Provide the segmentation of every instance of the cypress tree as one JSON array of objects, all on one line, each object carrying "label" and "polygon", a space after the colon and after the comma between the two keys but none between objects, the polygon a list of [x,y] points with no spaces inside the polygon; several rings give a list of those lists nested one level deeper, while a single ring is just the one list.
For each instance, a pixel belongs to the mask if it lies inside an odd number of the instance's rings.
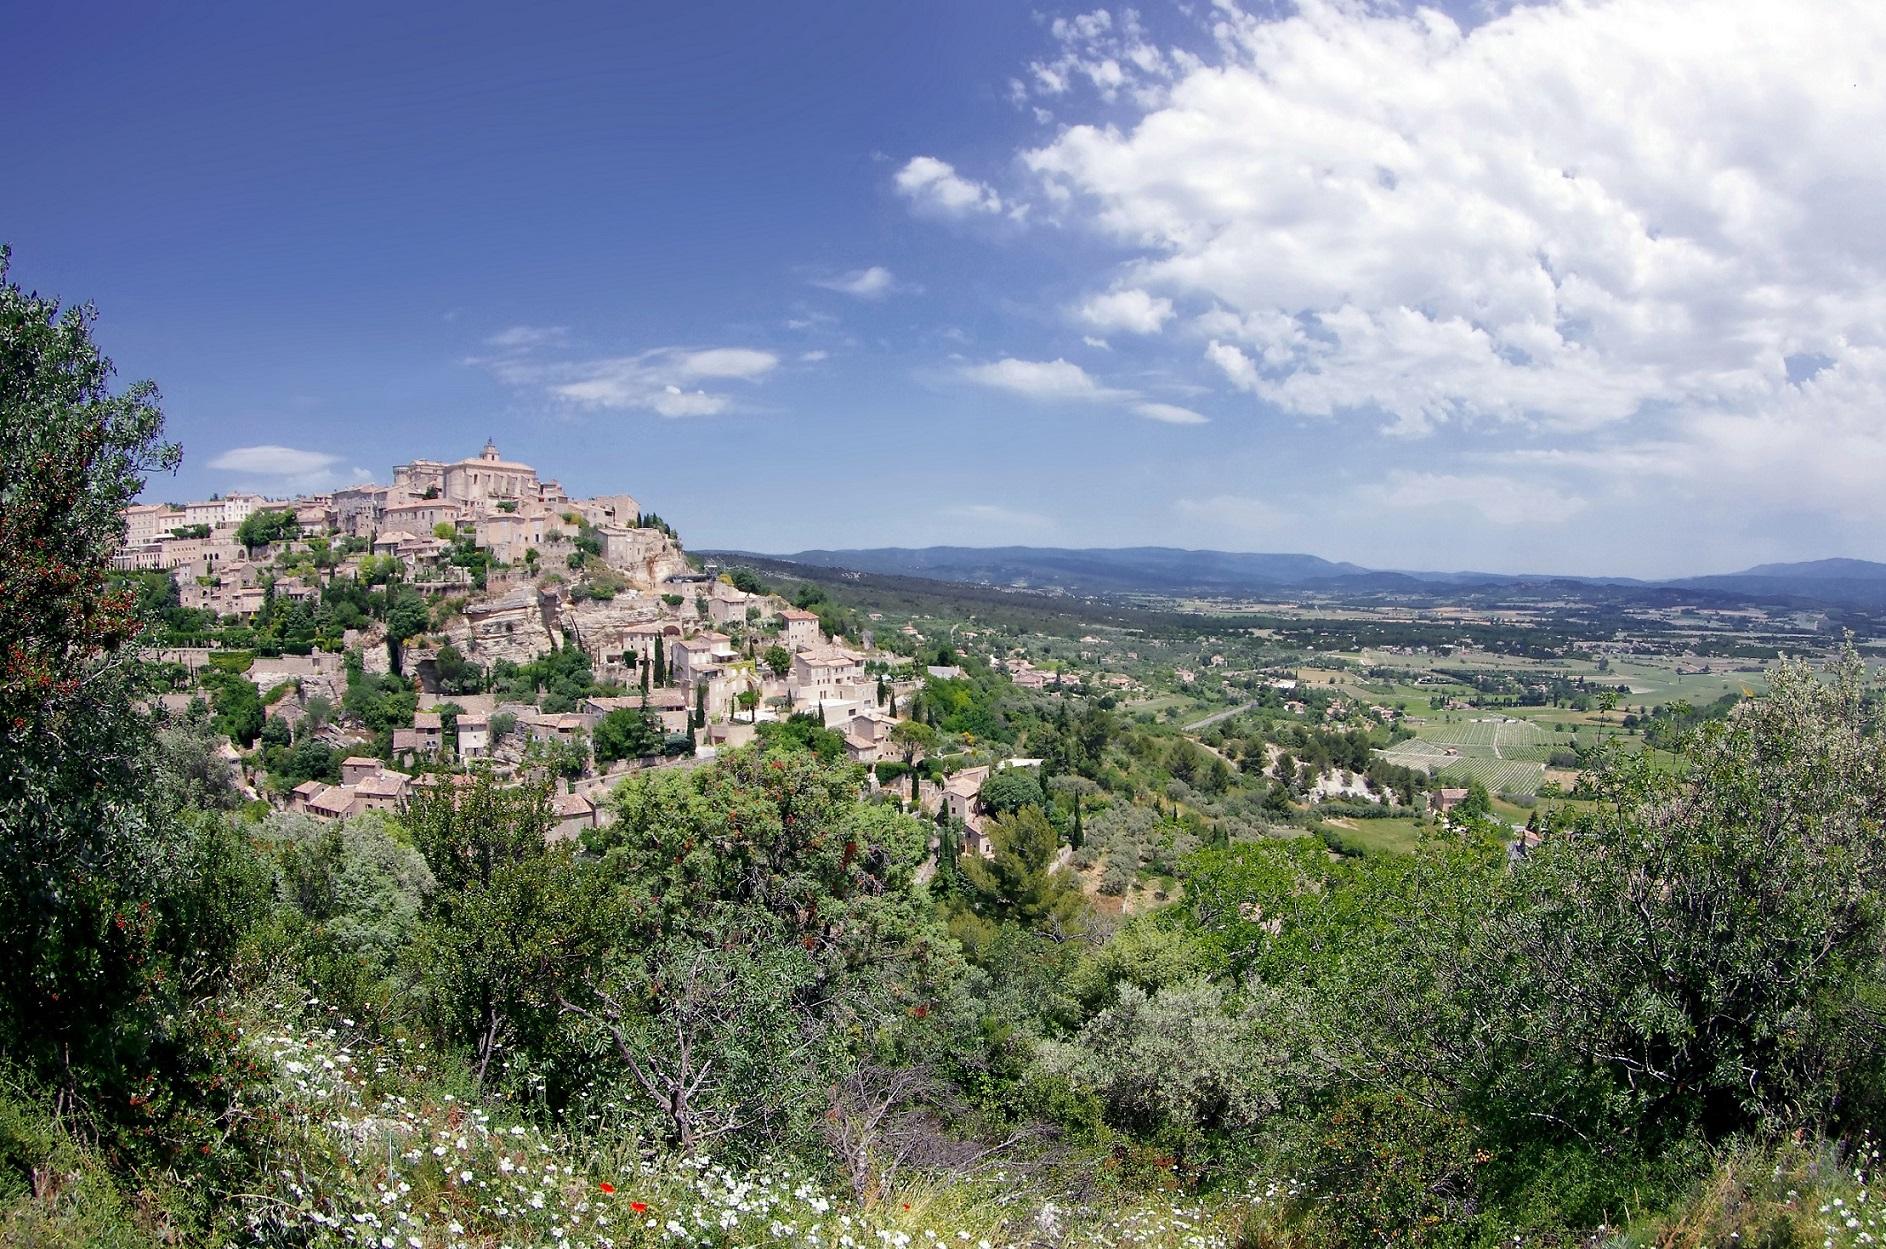
[{"label": "cypress tree", "polygon": [[940,807],[936,818],[937,828],[936,870],[932,879],[931,890],[935,897],[946,897],[958,892],[958,862],[961,852],[960,839],[954,821],[950,818],[947,805]]}]

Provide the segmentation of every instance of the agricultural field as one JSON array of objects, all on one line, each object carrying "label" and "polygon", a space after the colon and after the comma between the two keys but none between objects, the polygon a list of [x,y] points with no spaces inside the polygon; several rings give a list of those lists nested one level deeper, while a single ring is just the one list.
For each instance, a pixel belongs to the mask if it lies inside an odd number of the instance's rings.
[{"label": "agricultural field", "polygon": [[[1651,707],[1682,699],[1701,706],[1730,693],[1758,693],[1766,687],[1765,665],[1743,660],[1715,660],[1706,664],[1711,671],[1677,670],[1697,666],[1697,660],[1672,657],[1612,657],[1602,665],[1593,658],[1533,659],[1463,649],[1449,656],[1395,654],[1368,649],[1345,657],[1361,667],[1398,669],[1404,672],[1430,672],[1438,668],[1546,678],[1555,675],[1582,677],[1595,684],[1627,687],[1620,704]],[[1345,691],[1359,697],[1392,703],[1418,702],[1439,695],[1462,695],[1468,688],[1438,675],[1415,684],[1404,681],[1368,680],[1362,673],[1319,671],[1319,679],[1338,674]]]},{"label": "agricultural field", "polygon": [[1221,708],[1203,703],[1199,698],[1174,693],[1170,694],[1156,694],[1147,698],[1126,703],[1126,709],[1136,715],[1141,714],[1170,719],[1188,720]]},{"label": "agricultural field", "polygon": [[1463,758],[1439,770],[1438,776],[1443,782],[1456,786],[1465,786],[1476,779],[1491,793],[1535,795],[1544,779],[1544,765],[1540,763],[1484,758]]},{"label": "agricultural field", "polygon": [[1346,851],[1367,856],[1412,853],[1418,849],[1426,826],[1420,818],[1375,818],[1365,819],[1331,818],[1320,821],[1320,826],[1334,830]]},{"label": "agricultural field", "polygon": [[1552,751],[1565,743],[1532,721],[1495,714],[1423,722],[1416,730],[1417,736],[1379,753],[1391,764],[1423,771],[1462,786],[1476,779],[1491,792],[1535,795],[1544,780],[1545,764]]},{"label": "agricultural field", "polygon": [[1682,699],[1697,705],[1709,703],[1729,693],[1758,693],[1766,688],[1766,671],[1745,671],[1728,668],[1714,668],[1708,673],[1692,672],[1678,673],[1673,665],[1629,661],[1613,662],[1605,680],[1628,686],[1630,692],[1624,700],[1631,703],[1652,706]]}]

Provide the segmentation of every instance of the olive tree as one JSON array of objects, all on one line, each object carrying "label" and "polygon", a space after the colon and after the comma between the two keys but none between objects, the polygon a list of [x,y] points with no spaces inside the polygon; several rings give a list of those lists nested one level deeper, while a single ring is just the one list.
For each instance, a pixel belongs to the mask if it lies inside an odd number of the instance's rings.
[{"label": "olive tree", "polygon": [[1072,1042],[1043,1045],[1043,1065],[1096,1092],[1114,1126],[1166,1141],[1182,1151],[1210,1132],[1248,1133],[1276,1106],[1275,1051],[1261,1037],[1257,1012],[1220,986],[1196,979],[1147,991],[1131,983],[1120,985],[1116,1001],[1090,1019]]},{"label": "olive tree", "polygon": [[1514,1027],[1552,1040],[1579,1063],[1606,1073],[1616,1109],[1639,1121],[1692,1123],[1713,1138],[1778,1117],[1791,1123],[1854,1112],[1877,1094],[1886,1041],[1880,1011],[1886,986],[1886,749],[1878,703],[1866,694],[1863,668],[1851,651],[1823,675],[1801,662],[1783,662],[1772,675],[1769,693],[1727,719],[1704,724],[1688,745],[1689,768],[1681,775],[1657,770],[1642,758],[1611,754],[1594,772],[1602,809],[1558,824],[1515,876],[1503,947],[1522,952],[1537,988],[1514,998]]},{"label": "olive tree", "polygon": [[[240,931],[266,895],[258,864],[220,818],[183,818],[175,806],[190,786],[163,779],[151,723],[137,708],[139,669],[135,645],[144,627],[135,592],[112,587],[109,563],[126,536],[121,510],[134,501],[151,473],[175,469],[181,450],[163,441],[158,389],[148,380],[112,389],[113,366],[91,340],[96,313],[90,306],[66,307],[12,283],[9,250],[0,246],[0,552],[0,850],[0,1048],[16,1072],[51,1083],[75,1114],[124,1115],[131,1089],[159,1090],[179,1120],[191,1109],[190,1083],[208,1051],[194,1038],[191,1021],[202,1000],[220,990]],[[200,1088],[199,1122],[214,1122],[230,1103]]]}]

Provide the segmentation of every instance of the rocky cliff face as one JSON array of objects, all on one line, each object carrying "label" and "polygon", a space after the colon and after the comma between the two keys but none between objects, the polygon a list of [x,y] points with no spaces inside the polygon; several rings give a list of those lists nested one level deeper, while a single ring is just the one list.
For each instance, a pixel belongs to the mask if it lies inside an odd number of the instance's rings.
[{"label": "rocky cliff face", "polygon": [[593,652],[598,648],[608,648],[613,642],[619,650],[622,635],[630,626],[648,623],[673,614],[661,603],[658,592],[631,591],[619,594],[607,601],[591,599],[567,605],[563,610],[563,621],[584,648]]},{"label": "rocky cliff face", "polygon": [[541,589],[534,583],[518,584],[468,604],[462,617],[448,625],[442,636],[475,662],[487,666],[500,659],[523,663],[562,644],[566,636],[593,654],[613,643],[619,648],[621,634],[628,626],[675,614],[660,601],[664,579],[688,569],[685,553],[675,540],[656,529],[605,528],[598,530],[604,545],[603,560],[630,585],[608,601],[589,599],[573,603],[566,588]]},{"label": "rocky cliff face", "polygon": [[604,560],[640,590],[654,590],[667,577],[687,570],[688,565],[682,548],[674,539],[656,529],[629,528],[601,530]]},{"label": "rocky cliff face", "polygon": [[561,645],[557,600],[543,594],[534,584],[516,586],[496,598],[467,604],[464,616],[447,629],[444,637],[477,663],[488,665],[502,658],[520,664]]},{"label": "rocky cliff face", "polygon": [[385,675],[391,672],[391,659],[386,646],[384,629],[377,625],[362,634],[359,645],[361,653],[363,672],[378,675]]}]

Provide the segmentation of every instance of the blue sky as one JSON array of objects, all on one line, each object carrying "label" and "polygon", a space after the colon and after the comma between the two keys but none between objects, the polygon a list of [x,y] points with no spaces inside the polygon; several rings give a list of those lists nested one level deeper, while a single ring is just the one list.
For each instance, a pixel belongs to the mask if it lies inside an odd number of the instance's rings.
[{"label": "blue sky", "polygon": [[186,467],[156,498],[249,486],[274,493],[371,477],[406,457],[470,455],[487,436],[579,494],[628,490],[675,522],[691,545],[759,549],[936,543],[1161,544],[1311,552],[1378,565],[1675,574],[1834,554],[1886,558],[1886,230],[1885,20],[1880,7],[1632,2],[1420,9],[1332,4],[1095,9],[1001,3],[639,6],[45,6],[12,17],[0,113],[13,120],[0,220],[21,283],[100,306],[100,337],[126,376],[158,379]]}]

